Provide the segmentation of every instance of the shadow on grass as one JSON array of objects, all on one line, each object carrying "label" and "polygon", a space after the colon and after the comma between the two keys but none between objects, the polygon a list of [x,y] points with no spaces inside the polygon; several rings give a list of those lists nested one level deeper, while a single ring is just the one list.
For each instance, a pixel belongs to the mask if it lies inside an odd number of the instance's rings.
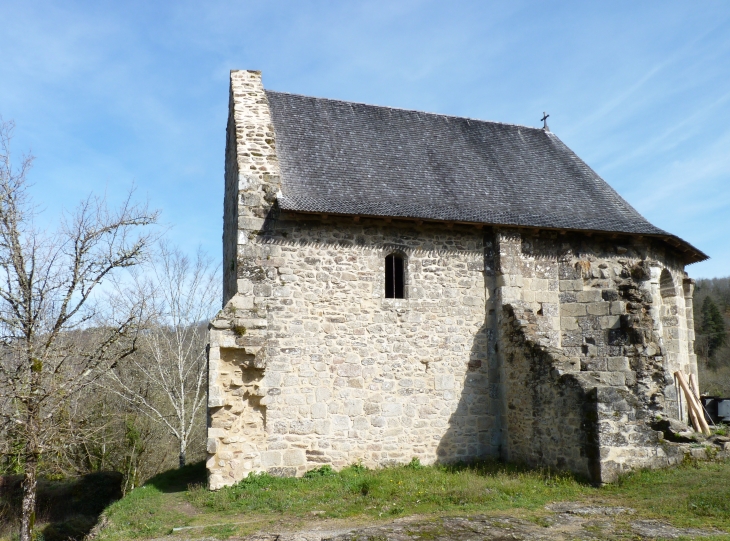
[{"label": "shadow on grass", "polygon": [[[123,477],[119,472],[96,472],[75,479],[55,480],[40,479],[38,484],[37,503],[37,522],[46,524],[41,530],[44,541],[58,541],[81,540],[88,534],[97,522],[100,514],[108,505],[122,497],[121,485]],[[22,476],[8,476],[3,478],[0,488],[0,522],[5,522],[11,530],[18,526],[22,497]]]},{"label": "shadow on grass", "polygon": [[198,485],[207,483],[207,474],[204,460],[178,469],[172,469],[159,474],[148,480],[145,484],[153,486],[161,492],[168,493],[181,492],[186,491],[189,485]]},{"label": "shadow on grass", "polygon": [[518,475],[519,474],[537,474],[545,478],[552,478],[559,477],[567,480],[571,480],[581,485],[588,486],[595,486],[587,477],[568,471],[549,468],[531,466],[520,463],[510,463],[497,459],[487,459],[477,461],[436,464],[435,466],[449,473],[457,473],[463,471],[471,471],[477,474],[485,476],[492,476],[500,474]]}]

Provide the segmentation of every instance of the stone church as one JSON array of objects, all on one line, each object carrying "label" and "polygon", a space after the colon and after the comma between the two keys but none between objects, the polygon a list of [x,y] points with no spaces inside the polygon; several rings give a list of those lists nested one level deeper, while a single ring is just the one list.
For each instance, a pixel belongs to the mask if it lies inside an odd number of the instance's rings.
[{"label": "stone church", "polygon": [[546,127],[537,128],[275,92],[263,89],[260,71],[232,71],[227,131],[223,243],[224,305],[210,326],[207,464],[211,489],[233,484],[253,471],[292,476],[326,464],[339,468],[359,462],[370,468],[408,462],[415,456],[424,464],[494,458],[573,471],[600,484],[629,469],[672,464],[682,456],[656,427],[657,420],[688,418],[672,374],[677,370],[696,374],[692,304],[693,284],[684,267],[708,257],[687,242],[650,224]]}]

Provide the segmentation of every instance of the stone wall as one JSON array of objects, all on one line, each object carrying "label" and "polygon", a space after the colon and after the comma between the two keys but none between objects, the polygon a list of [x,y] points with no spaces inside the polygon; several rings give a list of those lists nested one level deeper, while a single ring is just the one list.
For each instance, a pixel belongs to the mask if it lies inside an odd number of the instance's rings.
[{"label": "stone wall", "polygon": [[[238,268],[247,268],[247,277],[238,279],[239,288],[254,292],[255,305],[267,307],[258,321],[224,313],[212,324],[220,359],[215,385],[222,405],[211,409],[210,450],[211,487],[234,482],[254,470],[292,476],[326,463],[338,468],[357,462],[373,467],[419,458],[424,463],[459,461],[500,455],[498,373],[494,351],[494,322],[488,320],[494,283],[493,273],[485,265],[485,258],[491,261],[491,236],[479,228],[387,223],[378,220],[328,219],[283,214],[255,238],[259,258],[241,257]],[[385,256],[394,252],[405,258],[406,299],[385,299]],[[250,355],[251,337],[265,328],[265,354]]]},{"label": "stone wall", "polygon": [[540,320],[525,302],[505,305],[500,336],[502,356],[504,360],[506,405],[505,410],[504,458],[510,461],[523,463],[533,466],[546,466],[574,472],[586,478],[595,478],[600,469],[599,458],[598,424],[596,419],[595,384],[591,385],[560,350],[545,344],[541,337]]}]

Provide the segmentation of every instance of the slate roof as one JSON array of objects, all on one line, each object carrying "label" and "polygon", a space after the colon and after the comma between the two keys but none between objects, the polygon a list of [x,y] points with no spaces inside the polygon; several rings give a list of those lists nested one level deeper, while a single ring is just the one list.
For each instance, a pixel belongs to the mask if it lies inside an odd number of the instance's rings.
[{"label": "slate roof", "polygon": [[684,241],[652,225],[632,207],[554,134],[542,129],[270,91],[266,91],[272,116],[282,177],[282,194],[278,203],[283,210],[335,214],[392,217],[660,236],[690,252],[686,259],[697,261],[708,257]]}]

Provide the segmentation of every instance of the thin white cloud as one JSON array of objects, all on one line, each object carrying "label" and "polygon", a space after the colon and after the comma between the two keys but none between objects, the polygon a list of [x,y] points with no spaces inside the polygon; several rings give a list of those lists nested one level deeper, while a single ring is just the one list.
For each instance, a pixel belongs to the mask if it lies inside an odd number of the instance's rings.
[{"label": "thin white cloud", "polygon": [[623,152],[620,156],[602,165],[602,171],[606,172],[643,157],[666,152],[680,145],[688,139],[695,136],[702,126],[698,122],[730,100],[730,91],[716,99],[701,107],[690,115],[672,125],[661,134],[645,143],[627,152]]}]

